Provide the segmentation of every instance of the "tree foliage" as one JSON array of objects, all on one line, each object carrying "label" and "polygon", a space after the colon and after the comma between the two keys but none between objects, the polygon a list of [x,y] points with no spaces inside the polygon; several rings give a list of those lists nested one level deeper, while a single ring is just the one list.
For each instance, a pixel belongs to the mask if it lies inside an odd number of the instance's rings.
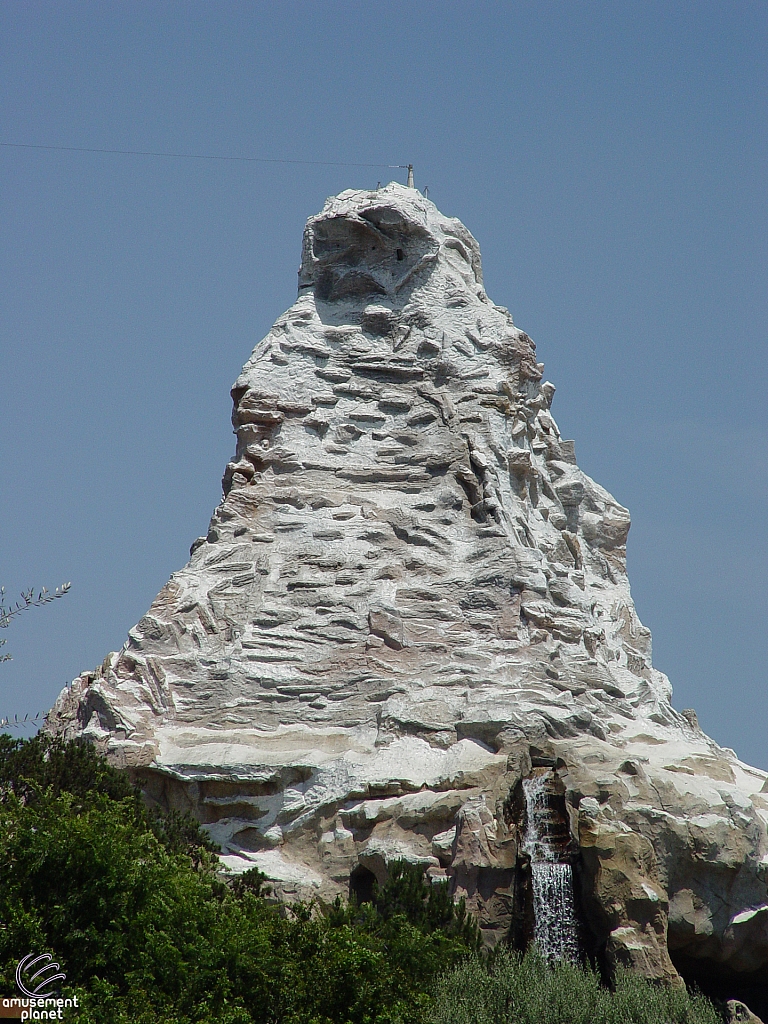
[{"label": "tree foliage", "polygon": [[210,842],[190,818],[151,815],[129,781],[84,745],[37,737],[29,742],[5,737],[0,740],[0,982],[10,992],[17,961],[29,952],[51,952],[66,972],[69,990],[78,994],[83,1007],[78,1019],[89,1024],[130,1021],[179,1023],[223,1021],[232,1024],[377,1024],[419,1022],[429,1003],[429,990],[437,976],[462,959],[476,943],[462,911],[453,911],[445,891],[432,889],[419,870],[404,866],[380,892],[380,907],[300,905],[285,913],[262,898],[263,875],[252,874],[233,887],[221,880]]}]

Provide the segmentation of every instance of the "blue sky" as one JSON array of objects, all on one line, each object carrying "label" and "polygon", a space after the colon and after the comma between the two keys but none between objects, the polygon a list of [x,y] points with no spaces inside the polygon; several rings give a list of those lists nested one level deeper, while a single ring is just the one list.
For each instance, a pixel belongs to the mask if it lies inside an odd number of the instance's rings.
[{"label": "blue sky", "polygon": [[[767,769],[768,469],[766,203],[768,7],[762,2],[418,2],[103,2],[19,2],[0,4],[0,142],[340,162],[415,165],[416,181],[446,214],[459,216],[481,242],[487,290],[533,338],[557,391],[553,411],[565,436],[576,438],[579,465],[630,508],[629,576],[639,614],[654,634],[654,661],[672,680],[677,708],[694,706],[706,731],[753,763]],[[0,667],[0,715],[47,710],[64,682],[117,648],[206,525],[220,495],[220,477],[232,450],[229,389],[251,350],[295,295],[303,223],[333,193],[405,175],[387,168],[189,160],[2,147],[0,167],[3,236],[0,251],[0,523],[0,580],[10,592],[72,580],[72,593],[52,607],[29,613],[3,634],[15,660]]]}]

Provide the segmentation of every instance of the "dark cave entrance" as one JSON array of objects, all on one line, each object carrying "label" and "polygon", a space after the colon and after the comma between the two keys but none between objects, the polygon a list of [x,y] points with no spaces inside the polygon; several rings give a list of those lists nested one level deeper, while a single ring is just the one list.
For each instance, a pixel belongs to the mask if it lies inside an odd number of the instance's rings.
[{"label": "dark cave entrance", "polygon": [[349,882],[350,896],[350,900],[354,898],[358,905],[373,902],[374,890],[376,883],[376,878],[373,872],[361,865],[360,865],[351,872]]},{"label": "dark cave entrance", "polygon": [[696,987],[711,1000],[719,1002],[735,999],[745,1003],[752,1012],[764,1020],[768,1019],[768,965],[749,973],[740,973],[728,970],[710,960],[691,957],[677,951],[670,951],[670,956],[675,967],[689,988]]}]

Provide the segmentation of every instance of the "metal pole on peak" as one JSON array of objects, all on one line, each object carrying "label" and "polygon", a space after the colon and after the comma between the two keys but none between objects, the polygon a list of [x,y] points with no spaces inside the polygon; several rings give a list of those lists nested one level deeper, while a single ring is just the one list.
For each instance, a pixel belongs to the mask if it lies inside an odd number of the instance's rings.
[{"label": "metal pole on peak", "polygon": [[414,181],[413,168],[413,164],[407,165],[408,172],[407,183],[407,187],[411,188],[415,188]]}]

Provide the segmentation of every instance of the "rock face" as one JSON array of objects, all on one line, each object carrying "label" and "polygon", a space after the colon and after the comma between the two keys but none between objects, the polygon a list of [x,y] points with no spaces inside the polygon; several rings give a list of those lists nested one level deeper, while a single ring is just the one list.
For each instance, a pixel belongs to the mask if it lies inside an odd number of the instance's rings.
[{"label": "rock face", "polygon": [[222,845],[224,862],[235,871],[258,865],[286,898],[368,892],[396,857],[424,863],[434,879],[446,877],[478,913],[488,940],[531,936],[521,779],[544,769],[571,839],[584,946],[610,962],[627,962],[652,977],[677,979],[675,964],[715,976],[760,978],[768,965],[768,778],[702,734],[692,713],[673,710],[668,679],[652,667],[650,633],[636,617],[624,564],[630,514],[576,465],[573,442],[562,439],[550,409],[555,388],[543,380],[534,344],[483,290],[479,247],[469,231],[411,188],[393,184],[372,192],[343,192],[306,223],[297,300],[259,344],[232,389],[237,450],[223,477],[224,498],[185,567],[173,575],[119,651],[62,693],[48,719],[50,732],[93,740],[115,763],[132,769],[157,803],[192,810]]}]

